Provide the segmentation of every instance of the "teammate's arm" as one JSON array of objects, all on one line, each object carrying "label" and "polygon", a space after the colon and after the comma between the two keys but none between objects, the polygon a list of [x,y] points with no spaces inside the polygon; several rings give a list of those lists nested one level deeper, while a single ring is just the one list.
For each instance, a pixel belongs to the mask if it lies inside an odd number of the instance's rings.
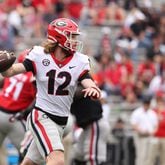
[{"label": "teammate's arm", "polygon": [[15,75],[18,74],[26,72],[26,70],[23,63],[18,63],[14,64],[7,70],[6,71],[1,73],[2,75],[2,76],[6,77],[10,77]]}]

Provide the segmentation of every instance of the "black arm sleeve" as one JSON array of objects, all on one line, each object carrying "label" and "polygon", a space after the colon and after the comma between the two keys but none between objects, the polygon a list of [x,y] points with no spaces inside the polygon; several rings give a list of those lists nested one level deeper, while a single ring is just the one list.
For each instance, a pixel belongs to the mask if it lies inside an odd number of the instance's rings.
[{"label": "black arm sleeve", "polygon": [[23,63],[26,69],[26,71],[32,71],[33,73],[34,75],[35,73],[35,69],[33,65],[33,62],[31,60],[27,59],[25,59]]},{"label": "black arm sleeve", "polygon": [[80,82],[84,79],[92,79],[91,74],[90,76],[89,72],[87,72],[81,76],[78,80]]}]

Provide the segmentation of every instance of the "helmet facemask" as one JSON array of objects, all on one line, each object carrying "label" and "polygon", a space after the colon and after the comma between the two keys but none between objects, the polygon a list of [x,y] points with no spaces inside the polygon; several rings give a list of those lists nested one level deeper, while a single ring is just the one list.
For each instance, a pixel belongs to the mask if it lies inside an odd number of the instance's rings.
[{"label": "helmet facemask", "polygon": [[81,33],[77,32],[79,33],[64,31],[64,35],[66,36],[66,40],[64,44],[64,48],[67,49],[71,50],[72,51],[76,51],[81,52],[83,47],[83,44],[81,40],[80,42],[80,37]]}]

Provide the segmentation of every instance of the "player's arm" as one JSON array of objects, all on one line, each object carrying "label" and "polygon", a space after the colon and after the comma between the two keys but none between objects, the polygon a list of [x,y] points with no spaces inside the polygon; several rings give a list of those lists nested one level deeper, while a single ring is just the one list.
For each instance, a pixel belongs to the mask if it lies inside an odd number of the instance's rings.
[{"label": "player's arm", "polygon": [[91,97],[99,99],[101,95],[101,91],[100,90],[96,85],[92,79],[84,79],[84,81],[83,79],[81,83],[85,89],[81,90],[84,92],[84,97],[91,96]]},{"label": "player's arm", "polygon": [[90,96],[91,98],[96,99],[100,99],[101,95],[101,91],[97,86],[92,77],[90,73],[90,68],[91,68],[90,64],[90,60],[89,57],[85,56],[83,56],[88,58],[84,58],[83,68],[83,72],[80,74],[79,79],[78,79],[81,84],[85,89],[82,90],[83,94],[84,92],[84,97]]},{"label": "player's arm", "polygon": [[14,64],[7,70],[1,73],[2,75],[2,76],[6,77],[10,77],[15,75],[18,74],[26,72],[26,71],[25,67],[23,63],[18,63]]},{"label": "player's arm", "polygon": [[99,99],[101,95],[101,91],[97,86],[95,82],[93,80],[89,73],[88,72],[86,73],[82,76],[80,80],[81,84],[85,89],[82,90],[83,93],[84,91],[84,97],[91,96],[92,98]]}]

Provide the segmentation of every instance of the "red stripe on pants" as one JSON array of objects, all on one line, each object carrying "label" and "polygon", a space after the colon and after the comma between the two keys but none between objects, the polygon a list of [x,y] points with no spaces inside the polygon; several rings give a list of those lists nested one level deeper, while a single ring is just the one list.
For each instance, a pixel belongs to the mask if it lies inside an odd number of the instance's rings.
[{"label": "red stripe on pants", "polygon": [[48,146],[50,152],[53,151],[53,148],[50,141],[49,137],[48,137],[44,127],[43,126],[39,121],[38,118],[39,114],[38,116],[38,112],[39,111],[35,110],[35,122],[36,124],[39,128],[40,129],[43,136],[46,142],[46,143]]}]

